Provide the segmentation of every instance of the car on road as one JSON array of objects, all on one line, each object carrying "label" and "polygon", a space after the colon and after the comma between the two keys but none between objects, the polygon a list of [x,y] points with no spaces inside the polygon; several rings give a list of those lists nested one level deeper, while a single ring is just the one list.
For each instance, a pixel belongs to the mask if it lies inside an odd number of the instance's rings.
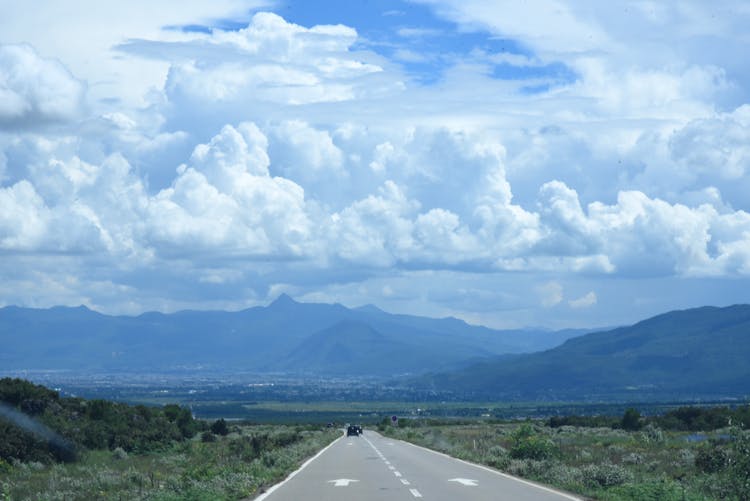
[{"label": "car on road", "polygon": [[347,437],[350,436],[359,436],[360,434],[360,429],[358,426],[354,425],[350,425],[347,427],[347,431],[346,433]]}]

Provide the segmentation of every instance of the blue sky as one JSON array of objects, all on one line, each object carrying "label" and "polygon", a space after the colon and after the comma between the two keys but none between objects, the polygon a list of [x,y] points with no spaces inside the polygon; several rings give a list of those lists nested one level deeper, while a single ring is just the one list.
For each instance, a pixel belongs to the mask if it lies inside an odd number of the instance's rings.
[{"label": "blue sky", "polygon": [[742,1],[666,3],[622,0],[613,2],[476,0],[273,2],[265,0],[146,2],[95,8],[92,0],[0,2],[0,225],[0,305],[46,306],[83,304],[102,312],[132,314],[150,310],[239,309],[269,302],[283,291],[302,301],[338,302],[351,306],[371,303],[390,311],[459,318],[496,327],[589,327],[630,323],[667,310],[750,302],[750,71],[746,33],[750,10]]}]

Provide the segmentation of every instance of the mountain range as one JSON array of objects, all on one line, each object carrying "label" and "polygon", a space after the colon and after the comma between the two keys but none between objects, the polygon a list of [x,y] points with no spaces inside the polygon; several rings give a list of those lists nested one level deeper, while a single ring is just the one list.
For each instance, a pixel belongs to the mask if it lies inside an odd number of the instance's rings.
[{"label": "mountain range", "polygon": [[609,398],[633,399],[666,398],[715,398],[732,397],[747,398],[750,392],[750,305],[736,305],[722,308],[704,307],[662,314],[627,327],[592,333],[570,339],[558,347],[538,353],[484,360],[455,371],[436,373],[410,381],[410,386],[441,389],[468,398],[559,400]]},{"label": "mountain range", "polygon": [[271,305],[234,312],[208,311],[185,311],[169,314],[150,312],[135,316],[109,316],[84,308],[55,307],[48,309],[31,309],[12,306],[0,308],[0,367],[9,370],[53,370],[152,371],[186,369],[220,370],[296,374],[382,376],[421,373],[459,368],[473,361],[502,354],[526,353],[551,348],[570,338],[590,331],[582,330],[549,331],[541,329],[497,330],[471,325],[454,318],[439,319],[387,313],[372,305],[351,309],[341,305],[297,302],[287,295],[280,295]]}]

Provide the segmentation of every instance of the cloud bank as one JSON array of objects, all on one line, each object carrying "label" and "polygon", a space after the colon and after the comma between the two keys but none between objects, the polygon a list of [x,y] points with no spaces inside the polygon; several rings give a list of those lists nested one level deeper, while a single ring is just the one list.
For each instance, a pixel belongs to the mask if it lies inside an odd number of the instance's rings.
[{"label": "cloud bank", "polygon": [[[674,284],[716,280],[742,284],[750,277],[749,108],[742,86],[748,77],[746,68],[721,60],[708,60],[704,51],[678,52],[666,44],[670,36],[688,43],[709,33],[730,40],[729,51],[747,48],[728,12],[712,27],[696,23],[689,12],[669,7],[633,8],[634,30],[625,32],[615,23],[616,7],[581,11],[581,6],[559,2],[553,31],[545,15],[528,21],[518,7],[500,10],[483,2],[426,2],[433,13],[464,30],[515,39],[525,52],[503,54],[475,46],[444,70],[435,84],[415,83],[403,58],[388,56],[354,27],[340,24],[301,26],[271,12],[257,11],[238,29],[156,30],[111,42],[111,57],[165,70],[157,86],[147,73],[140,86],[151,85],[137,106],[94,98],[87,75],[75,75],[62,60],[11,39],[0,45],[0,248],[3,258],[0,304],[83,304],[114,312],[200,307],[237,308],[264,302],[284,290],[306,299],[394,305],[433,315],[452,314],[497,325],[523,323],[568,324],[574,314],[590,313],[587,322],[605,324],[617,300],[608,284],[627,284],[630,293],[651,280]],[[575,78],[543,85],[545,78],[517,68],[568,67]],[[441,30],[395,25],[394,40],[440,36]],[[673,31],[636,42],[640,34],[657,25]],[[512,79],[487,70],[498,63],[516,68]],[[639,311],[682,305],[665,302],[649,304],[646,293]],[[723,301],[747,300],[732,291]],[[448,291],[437,295],[436,283]]]}]

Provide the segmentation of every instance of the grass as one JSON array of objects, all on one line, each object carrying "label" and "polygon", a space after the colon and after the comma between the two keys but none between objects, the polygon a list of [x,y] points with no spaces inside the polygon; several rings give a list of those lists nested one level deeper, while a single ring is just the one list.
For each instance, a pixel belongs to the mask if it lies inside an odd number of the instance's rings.
[{"label": "grass", "polygon": [[489,466],[513,475],[536,481],[593,499],[608,501],[639,501],[648,500],[673,501],[744,500],[744,494],[734,488],[727,469],[707,473],[696,464],[696,457],[718,447],[730,447],[714,443],[692,443],[685,440],[686,433],[667,432],[651,427],[638,431],[627,431],[608,428],[583,428],[566,426],[551,429],[539,422],[528,421],[514,423],[440,424],[421,425],[413,421],[409,427],[395,428],[390,426],[380,427],[388,436],[412,442],[459,458]]},{"label": "grass", "polygon": [[339,436],[339,431],[313,427],[268,425],[258,426],[231,426],[232,432],[224,437],[207,434],[190,441],[175,445],[162,452],[138,455],[128,454],[121,450],[88,452],[76,463],[46,465],[39,463],[0,464],[0,500],[154,500],[158,501],[185,500],[234,500],[253,496],[282,479],[308,458]]}]

